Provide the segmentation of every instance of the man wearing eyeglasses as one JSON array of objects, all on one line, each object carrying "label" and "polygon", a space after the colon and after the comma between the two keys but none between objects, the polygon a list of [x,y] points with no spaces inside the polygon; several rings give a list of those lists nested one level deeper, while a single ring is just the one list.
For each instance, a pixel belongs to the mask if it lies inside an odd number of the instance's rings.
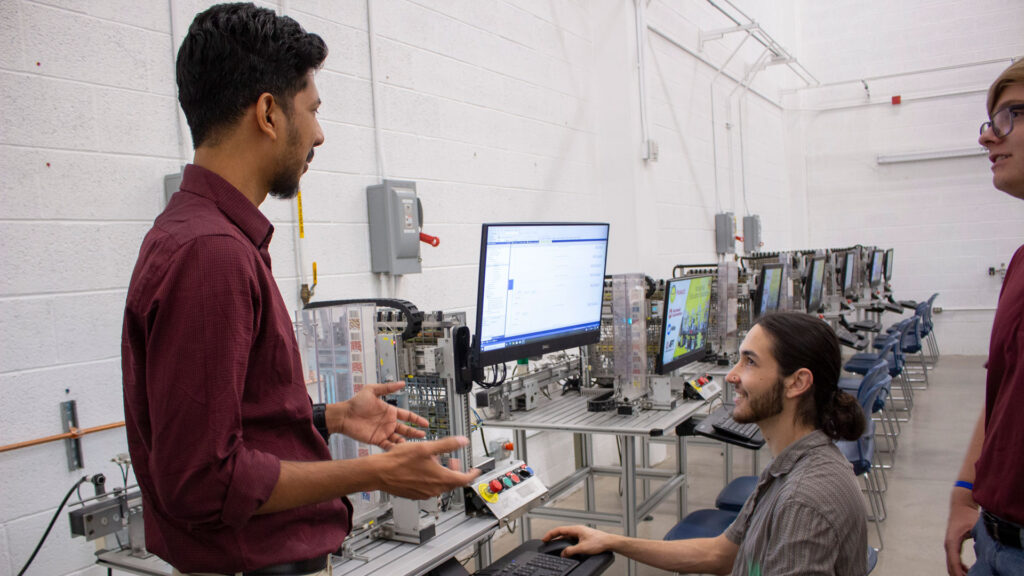
[{"label": "man wearing eyeglasses", "polygon": [[[1004,280],[992,329],[987,367],[986,406],[978,421],[952,494],[945,542],[947,569],[950,576],[961,576],[968,572],[961,555],[964,540],[974,538],[977,561],[969,570],[970,576],[1001,575],[1024,575],[1024,457],[1024,420],[1017,414],[1024,403],[1024,307],[1024,249],[1022,245],[1013,257]],[[988,150],[995,188],[1024,200],[1024,125],[1024,60],[1019,59],[1002,73],[989,90],[987,103],[990,120],[981,125],[980,144]]]}]

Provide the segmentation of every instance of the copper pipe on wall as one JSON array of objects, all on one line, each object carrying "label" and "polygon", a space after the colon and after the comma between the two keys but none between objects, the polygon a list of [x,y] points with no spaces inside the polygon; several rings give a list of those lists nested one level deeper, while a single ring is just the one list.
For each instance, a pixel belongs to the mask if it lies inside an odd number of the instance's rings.
[{"label": "copper pipe on wall", "polygon": [[122,421],[94,427],[81,429],[72,428],[70,432],[45,437],[6,445],[0,447],[0,453],[13,450],[66,439],[77,439],[89,434],[125,426],[125,422]]}]

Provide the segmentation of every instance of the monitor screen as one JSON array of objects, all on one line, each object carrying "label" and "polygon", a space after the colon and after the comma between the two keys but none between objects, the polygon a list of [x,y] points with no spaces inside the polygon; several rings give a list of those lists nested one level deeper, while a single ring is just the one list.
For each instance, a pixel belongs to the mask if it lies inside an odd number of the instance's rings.
[{"label": "monitor screen", "polygon": [[656,362],[656,373],[665,374],[688,363],[702,360],[706,357],[712,290],[712,275],[695,275],[669,280],[665,287],[664,311],[660,353]]},{"label": "monitor screen", "polygon": [[843,270],[842,295],[847,296],[852,293],[855,273],[855,253],[851,251],[845,253],[844,258]]},{"label": "monitor screen", "polygon": [[593,343],[599,342],[609,227],[607,223],[502,223],[483,225],[482,229],[474,352],[481,367]]},{"label": "monitor screen", "polygon": [[822,304],[825,273],[825,256],[811,258],[805,282],[806,290],[805,301],[807,313],[817,313]]},{"label": "monitor screen", "polygon": [[876,287],[881,284],[883,272],[883,257],[884,253],[880,250],[874,250],[871,255],[871,265],[869,278],[869,282],[872,287]]},{"label": "monitor screen", "polygon": [[884,278],[886,282],[890,282],[892,278],[892,271],[894,254],[894,250],[895,249],[891,248],[885,251],[884,266]]},{"label": "monitor screen", "polygon": [[757,290],[755,300],[756,305],[755,314],[760,316],[766,313],[778,310],[780,302],[783,268],[782,263],[775,263],[762,265],[759,276],[760,280]]}]

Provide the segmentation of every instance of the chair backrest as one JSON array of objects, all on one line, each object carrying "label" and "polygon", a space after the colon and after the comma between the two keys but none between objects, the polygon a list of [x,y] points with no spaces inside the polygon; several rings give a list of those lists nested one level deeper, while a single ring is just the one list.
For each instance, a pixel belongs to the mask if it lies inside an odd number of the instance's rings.
[{"label": "chair backrest", "polygon": [[[869,398],[872,391],[876,386],[884,377],[888,377],[888,363],[881,355],[878,361],[865,373],[858,388],[857,395],[858,402],[864,409],[866,405],[865,413],[869,415],[874,402],[874,398]],[[876,397],[878,390],[874,390]]]},{"label": "chair backrest", "polygon": [[[935,293],[924,303],[926,304],[922,318],[923,324],[921,328],[921,334],[928,335],[934,327],[932,315],[933,304],[939,294]],[[917,313],[915,309],[915,314]]]},{"label": "chair backrest", "polygon": [[898,369],[902,371],[905,361],[903,352],[911,343],[911,333],[915,328],[920,319],[917,315],[903,320],[897,324],[898,330],[897,345],[893,348],[894,360]]},{"label": "chair backrest", "polygon": [[857,399],[867,420],[870,420],[874,404],[880,392],[885,385],[887,379],[891,382],[888,364],[885,360],[880,358],[876,364],[866,373],[858,388]]},{"label": "chair backrest", "polygon": [[[894,366],[897,371],[902,370],[903,362],[902,353],[900,349],[901,338],[897,337],[886,342],[878,352],[877,357],[882,360],[888,363],[888,357],[892,354]],[[901,323],[901,331],[902,329],[902,321]]]}]

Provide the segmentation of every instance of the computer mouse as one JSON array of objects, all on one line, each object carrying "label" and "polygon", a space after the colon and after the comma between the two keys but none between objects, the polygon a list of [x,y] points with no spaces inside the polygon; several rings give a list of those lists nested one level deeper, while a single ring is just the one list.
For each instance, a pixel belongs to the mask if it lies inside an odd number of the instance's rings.
[{"label": "computer mouse", "polygon": [[578,540],[574,538],[561,538],[542,544],[538,550],[539,553],[547,554],[557,556],[562,556],[562,551],[569,547],[577,544]]}]

